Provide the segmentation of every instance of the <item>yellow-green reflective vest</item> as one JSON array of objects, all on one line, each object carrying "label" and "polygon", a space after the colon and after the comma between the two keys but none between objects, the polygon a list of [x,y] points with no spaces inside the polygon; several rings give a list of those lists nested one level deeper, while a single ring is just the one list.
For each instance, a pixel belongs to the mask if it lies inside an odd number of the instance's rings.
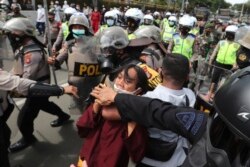
[{"label": "yellow-green reflective vest", "polygon": [[196,36],[199,35],[199,28],[195,27],[196,28],[193,28],[188,32]]},{"label": "yellow-green reflective vest", "polygon": [[173,36],[173,34],[177,33],[176,32],[176,27],[175,26],[171,27],[170,26],[166,26],[164,29],[162,37],[163,42],[168,43],[172,40]]},{"label": "yellow-green reflective vest", "polygon": [[163,29],[167,26],[169,26],[169,22],[167,18],[164,18],[162,21],[162,29]]},{"label": "yellow-green reflective vest", "polygon": [[107,27],[108,29],[108,25],[102,25],[100,28],[100,32],[103,32]]},{"label": "yellow-green reflective vest", "polygon": [[68,21],[64,22],[62,24],[63,37],[64,39],[65,40],[69,34],[69,30]]},{"label": "yellow-green reflective vest", "polygon": [[241,47],[240,46],[238,43],[234,42],[230,42],[226,40],[223,40],[219,42],[219,50],[217,56],[216,61],[222,64],[233,65],[236,61],[236,54],[237,50]]},{"label": "yellow-green reflective vest", "polygon": [[128,38],[129,40],[136,39],[136,35],[132,33],[130,34],[128,34]]},{"label": "yellow-green reflective vest", "polygon": [[193,47],[195,40],[195,36],[192,34],[188,34],[186,38],[183,39],[180,35],[179,33],[175,33],[173,36],[174,46],[172,53],[176,53],[181,54],[188,58],[190,60],[191,56],[192,58],[193,52]]}]

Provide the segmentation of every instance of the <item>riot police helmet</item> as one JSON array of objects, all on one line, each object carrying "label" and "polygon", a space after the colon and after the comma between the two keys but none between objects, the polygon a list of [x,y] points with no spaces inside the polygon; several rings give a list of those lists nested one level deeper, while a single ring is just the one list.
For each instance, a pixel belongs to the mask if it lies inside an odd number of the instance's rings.
[{"label": "riot police helmet", "polygon": [[25,18],[14,18],[10,20],[5,23],[3,27],[3,30],[7,32],[10,32],[17,35],[21,36],[25,35],[30,36],[35,36],[35,28],[33,24],[31,23],[29,19]]},{"label": "riot police helmet", "polygon": [[145,26],[138,29],[134,32],[134,33],[136,37],[137,38],[141,38],[145,37],[150,38],[155,42],[157,43],[161,42],[161,32],[160,28],[157,27],[153,25],[148,25],[150,26]]},{"label": "riot police helmet", "polygon": [[112,26],[114,27],[110,27],[104,30],[100,37],[99,43],[100,41],[100,46],[102,49],[106,48],[123,49],[128,46],[129,42],[128,36],[127,35],[123,28],[116,26]]},{"label": "riot police helmet", "polygon": [[210,132],[211,143],[212,143],[214,147],[224,150],[231,164],[234,164],[234,166],[249,166],[250,160],[249,156],[250,136],[250,84],[249,86],[250,78],[250,67],[246,67],[246,68],[239,70],[232,75],[220,88],[215,95],[214,100],[214,106],[218,116],[213,120]]},{"label": "riot police helmet", "polygon": [[89,31],[89,22],[87,18],[84,13],[81,13],[79,12],[74,14],[70,17],[69,24],[69,30],[73,29],[72,28],[72,25],[81,25],[85,27],[87,31],[88,29]]}]

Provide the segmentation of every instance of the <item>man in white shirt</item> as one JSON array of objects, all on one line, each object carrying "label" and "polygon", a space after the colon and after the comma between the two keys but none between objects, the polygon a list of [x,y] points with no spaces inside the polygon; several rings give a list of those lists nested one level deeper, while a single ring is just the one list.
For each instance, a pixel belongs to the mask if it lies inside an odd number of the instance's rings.
[{"label": "man in white shirt", "polygon": [[36,27],[39,33],[39,36],[43,35],[45,31],[45,10],[40,3],[39,5],[38,3],[37,16],[37,20]]},{"label": "man in white shirt", "polygon": [[[152,98],[156,98],[173,104],[179,106],[186,106],[193,107],[196,99],[194,94],[191,90],[187,88],[183,88],[184,83],[188,78],[190,68],[189,64],[189,60],[184,56],[179,54],[170,54],[165,57],[162,64],[162,68],[161,75],[163,80],[162,84],[159,85],[152,91],[147,92],[144,96]],[[144,159],[136,166],[139,167],[151,166],[158,167],[174,167],[181,166],[185,159],[187,154],[187,150],[190,148],[190,144],[187,139],[169,130],[162,130],[155,128],[148,128],[149,136],[149,149],[146,151]],[[179,115],[180,120],[185,115]],[[187,125],[188,127],[188,121],[183,123]],[[169,150],[166,153],[165,150]],[[157,143],[155,144],[151,143]]]}]

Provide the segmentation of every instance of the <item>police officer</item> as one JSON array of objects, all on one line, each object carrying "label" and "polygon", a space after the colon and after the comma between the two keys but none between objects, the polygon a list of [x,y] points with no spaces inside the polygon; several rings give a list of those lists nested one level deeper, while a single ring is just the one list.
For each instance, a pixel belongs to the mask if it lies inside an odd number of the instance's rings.
[{"label": "police officer", "polygon": [[193,55],[194,50],[195,46],[195,37],[194,35],[189,33],[193,25],[193,21],[191,20],[190,16],[186,15],[182,17],[181,17],[179,21],[179,31],[181,32],[173,34],[173,38],[172,41],[170,41],[168,48],[168,52],[171,53],[176,53],[181,54],[185,56],[190,60]]},{"label": "police officer", "polygon": [[172,15],[171,12],[166,12],[165,16],[161,23],[160,27],[163,31],[165,27],[168,26],[170,25],[168,25],[169,21],[169,17]]},{"label": "police officer", "polygon": [[238,29],[238,27],[234,25],[231,25],[227,27],[225,31],[226,33],[226,40],[221,40],[216,46],[213,52],[209,61],[210,66],[216,57],[216,59],[214,64],[215,66],[214,71],[212,77],[212,82],[209,88],[209,90],[206,96],[202,97],[207,101],[210,101],[212,97],[221,76],[226,70],[230,70],[234,67],[236,67],[236,54],[240,47],[240,44],[234,42],[235,34]]},{"label": "police officer", "polygon": [[[49,27],[49,31],[47,28],[45,31],[44,41],[44,45],[47,45],[48,43],[48,33],[50,34],[51,38],[51,44],[53,45],[55,42],[59,33],[60,29],[61,23],[55,20],[55,14],[53,10],[52,10],[48,12]],[[58,50],[59,50],[59,46],[58,48],[55,49]]]},{"label": "police officer", "polygon": [[[35,37],[34,32],[35,28],[30,21],[26,18],[14,18],[5,23],[3,28],[6,32],[10,42],[15,44],[15,57],[14,66],[12,70],[12,74],[18,75],[24,78],[30,79],[44,83],[50,83],[50,74],[49,67],[46,61],[46,57],[44,49],[44,45],[39,42]],[[36,139],[33,135],[34,128],[33,126],[33,122],[36,117],[41,109],[53,115],[59,116],[57,117],[59,118],[51,122],[51,126],[54,127],[60,126],[71,117],[62,111],[55,103],[49,101],[47,97],[42,97],[32,98],[28,97],[25,102],[25,103],[20,112],[18,118],[18,125],[19,129],[23,136],[18,142],[10,146],[10,152],[21,150],[32,144]]]},{"label": "police officer", "polygon": [[154,20],[154,25],[158,27],[160,27],[161,21],[161,17],[159,12],[157,11],[156,10],[153,14]]},{"label": "police officer", "polygon": [[167,49],[169,43],[172,39],[173,38],[173,34],[177,33],[176,32],[177,26],[177,18],[175,16],[171,16],[168,18],[168,22],[164,27],[162,31],[162,39]]},{"label": "police officer", "polygon": [[12,12],[8,14],[6,20],[11,20],[9,19],[20,17],[24,17],[25,19],[26,15],[25,17],[22,13],[21,15],[20,9],[21,10],[19,5],[15,4],[12,4],[11,7]]},{"label": "police officer", "polygon": [[9,97],[7,93],[7,91],[14,91],[18,93],[27,96],[25,95],[34,96],[57,96],[61,95],[65,93],[71,93],[75,95],[76,95],[76,88],[72,86],[67,86],[63,88],[56,85],[52,86],[51,86],[47,84],[38,83],[35,81],[27,79],[21,78],[18,76],[12,75],[9,73],[0,69],[0,88],[1,86],[0,95],[0,166],[3,167],[10,167],[8,156],[8,150],[10,143],[10,135],[11,131],[6,122],[12,112],[14,108],[14,106],[9,99]]},{"label": "police officer", "polygon": [[61,28],[59,32],[56,40],[54,44],[53,43],[52,52],[56,53],[54,52],[58,51],[57,48],[61,48],[63,43],[66,39],[69,33],[69,27],[68,23],[70,18],[72,15],[73,14],[77,12],[76,9],[72,8],[73,7],[69,7],[64,10],[65,21],[61,24]]},{"label": "police officer", "polygon": [[100,78],[101,74],[99,70],[96,53],[91,51],[96,47],[94,41],[96,41],[91,39],[93,35],[90,31],[89,23],[87,17],[82,13],[76,13],[71,16],[69,23],[69,31],[70,33],[66,40],[67,44],[64,46],[63,51],[55,58],[49,56],[48,61],[51,64],[55,63],[56,67],[62,63],[66,60],[68,61],[68,82],[78,88],[78,94],[80,98],[75,98],[73,97],[70,108],[71,112],[76,112],[81,113],[84,109],[87,103],[84,102],[87,98],[92,88],[100,82]]},{"label": "police officer", "polygon": [[105,24],[101,26],[97,32],[95,34],[95,36],[101,35],[99,34],[102,33],[105,29],[109,27],[114,26],[116,25],[118,20],[118,16],[116,12],[112,10],[113,11],[107,11],[104,15],[104,20]]},{"label": "police officer", "polygon": [[143,19],[143,23],[140,27],[140,28],[144,26],[151,25],[153,25],[154,19],[152,15],[151,14],[148,14],[144,15]]},{"label": "police officer", "polygon": [[[243,38],[238,41],[238,42],[241,46],[237,53],[237,57],[236,60],[238,68],[242,69],[243,68],[248,67],[246,66],[250,66],[250,33],[249,29],[246,30],[248,30],[245,34]],[[238,32],[240,30],[239,28]]]},{"label": "police officer", "polygon": [[131,8],[126,11],[125,16],[128,28],[127,26],[127,32],[129,40],[135,39],[136,38],[134,34],[133,33],[140,25],[143,19],[144,14],[143,14],[141,10],[137,8]]}]

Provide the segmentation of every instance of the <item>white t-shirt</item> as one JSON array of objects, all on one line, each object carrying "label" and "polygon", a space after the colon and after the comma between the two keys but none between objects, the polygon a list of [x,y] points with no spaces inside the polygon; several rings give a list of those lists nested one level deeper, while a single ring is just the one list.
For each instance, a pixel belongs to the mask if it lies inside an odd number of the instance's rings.
[{"label": "white t-shirt", "polygon": [[44,8],[41,8],[37,9],[37,22],[45,22],[45,9]]},{"label": "white t-shirt", "polygon": [[[191,147],[187,139],[171,131],[167,130],[162,130],[155,128],[150,128],[148,129],[149,135],[150,137],[160,139],[164,141],[173,142],[177,142],[177,146],[171,158],[167,161],[166,162],[154,160],[146,157],[143,158],[142,163],[152,166],[159,167],[174,167],[181,166],[186,158],[186,154],[183,148],[187,148]],[[190,107],[193,107],[195,103],[196,99],[195,95],[192,90],[185,88],[184,88],[180,90],[176,90],[170,89],[161,85],[159,85],[152,91],[147,92],[144,96],[147,97],[159,99],[166,102],[169,102],[175,105],[180,106],[186,106],[188,103]],[[187,103],[187,99],[188,97],[188,101]]]}]

